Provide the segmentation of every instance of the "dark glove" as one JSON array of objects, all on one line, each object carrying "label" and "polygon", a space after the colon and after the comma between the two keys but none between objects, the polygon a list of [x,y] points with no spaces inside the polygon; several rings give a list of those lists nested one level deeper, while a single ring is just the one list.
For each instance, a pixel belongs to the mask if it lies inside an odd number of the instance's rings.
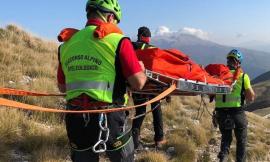
[{"label": "dark glove", "polygon": [[214,95],[209,95],[209,101],[210,103],[214,101],[215,97]]}]

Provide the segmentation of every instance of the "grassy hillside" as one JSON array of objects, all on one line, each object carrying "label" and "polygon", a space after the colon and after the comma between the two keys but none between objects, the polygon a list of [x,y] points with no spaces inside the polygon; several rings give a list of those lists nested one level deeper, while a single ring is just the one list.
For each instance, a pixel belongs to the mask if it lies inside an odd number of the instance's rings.
[{"label": "grassy hillside", "polygon": [[264,117],[268,115],[269,115],[270,118],[270,107],[267,108],[265,108],[253,111],[253,113],[257,114]]},{"label": "grassy hillside", "polygon": [[[207,104],[207,108],[200,108],[201,97],[173,97],[171,103],[162,102],[164,119],[165,135],[168,142],[161,150],[155,151],[152,146],[153,138],[152,118],[150,114],[147,116],[142,129],[142,140],[146,145],[145,151],[139,152],[136,156],[136,161],[141,162],[192,162],[196,161],[200,162],[217,161],[216,156],[219,145],[220,135],[217,130],[212,127],[211,122],[211,117],[208,112],[212,112],[213,108],[212,104]],[[70,161],[65,128],[61,115],[58,114],[32,113],[0,107],[0,161],[60,162],[66,162]],[[56,43],[42,40],[27,33],[15,26],[9,25],[4,29],[0,29],[0,86],[27,90],[49,92],[58,92],[56,85],[57,47]],[[253,114],[248,114],[250,126],[249,127],[249,134],[248,157],[249,161],[267,161],[267,155],[269,155],[270,145],[270,121]],[[22,102],[49,107],[61,107],[64,99],[56,97],[15,97],[12,98]],[[103,157],[103,161],[107,161]]]},{"label": "grassy hillside", "polygon": [[270,115],[270,109],[269,111],[270,103],[270,83],[269,79],[270,75],[270,71],[259,76],[252,81],[253,84],[255,84],[254,86],[254,90],[257,96],[255,102],[248,106],[247,109],[250,111],[252,111],[257,114],[262,116],[269,115]]},{"label": "grassy hillside", "polygon": [[265,81],[254,85],[253,87],[256,94],[256,99],[252,104],[248,105],[247,109],[250,111],[252,111],[262,109],[269,107],[270,107],[270,81]]},{"label": "grassy hillside", "polygon": [[[160,152],[161,160],[156,160],[156,162],[162,162],[164,157],[165,158],[170,161],[176,162],[183,161],[181,162],[191,161],[189,162],[197,161],[201,162],[208,161],[214,162],[217,161],[216,156],[219,150],[220,140],[221,136],[218,130],[211,125],[211,117],[208,112],[213,110],[213,105],[207,104],[207,109],[199,108],[201,97],[174,97],[171,104],[163,104],[163,114],[165,121],[166,138],[168,139],[168,144],[163,149],[164,152]],[[249,161],[263,161],[267,159],[270,160],[270,151],[269,153],[270,145],[270,120],[265,119],[252,113],[247,113],[249,122],[248,137],[248,157]],[[143,139],[146,143],[153,139],[153,130],[147,133],[149,128],[152,128],[152,117],[148,116],[143,129],[146,133],[143,135]],[[146,159],[155,159],[157,153],[150,152],[144,153],[141,158]],[[232,153],[229,160],[233,161],[235,153],[235,140],[232,147]],[[171,148],[174,148],[174,152],[170,153]],[[204,110],[203,116],[197,115],[202,113]],[[155,160],[148,160],[152,162]]]},{"label": "grassy hillside", "polygon": [[[33,36],[14,25],[9,25],[4,29],[0,28],[0,87],[6,87],[43,92],[58,92],[56,84],[57,52],[57,44],[54,42],[45,41]],[[13,110],[5,109],[1,106],[0,113],[0,161],[21,161],[25,159],[32,161],[47,161],[51,159],[54,161],[68,155],[68,148],[66,142],[66,138],[65,131],[61,116],[56,114],[35,113]],[[63,99],[54,97],[13,97],[15,100],[23,102],[48,107],[59,107]]]},{"label": "grassy hillside", "polygon": [[[57,91],[55,78],[57,65],[57,44],[53,42],[44,41],[29,34],[25,32],[17,26],[9,25],[4,29],[0,29],[0,72],[0,87],[6,87],[17,88],[36,91],[34,90],[49,92],[55,92]],[[41,100],[40,98],[23,98],[26,102],[31,103],[38,103],[44,106],[57,106],[57,100],[54,98],[47,98]]]},{"label": "grassy hillside", "polygon": [[254,79],[252,80],[252,84],[256,84],[262,82],[269,81],[270,79],[270,71],[267,72],[260,75]]}]

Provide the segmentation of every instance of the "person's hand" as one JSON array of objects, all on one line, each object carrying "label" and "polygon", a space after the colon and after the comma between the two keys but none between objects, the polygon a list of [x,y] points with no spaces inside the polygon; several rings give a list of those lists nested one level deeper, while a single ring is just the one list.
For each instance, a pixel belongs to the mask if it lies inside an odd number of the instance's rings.
[{"label": "person's hand", "polygon": [[143,62],[141,61],[139,61],[139,63],[143,72],[145,72],[145,67]]}]

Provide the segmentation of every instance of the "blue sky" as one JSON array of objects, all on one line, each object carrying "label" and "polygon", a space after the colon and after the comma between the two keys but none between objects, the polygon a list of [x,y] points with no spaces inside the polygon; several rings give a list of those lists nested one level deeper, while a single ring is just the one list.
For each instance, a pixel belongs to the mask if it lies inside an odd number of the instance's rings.
[{"label": "blue sky", "polygon": [[[119,0],[121,6],[123,11],[123,18],[120,26],[128,36],[134,37],[139,26],[144,25],[149,26],[153,33],[161,26],[165,27],[169,32],[174,31],[185,31],[187,32],[194,31],[190,34],[201,34],[206,39],[223,44],[233,45],[238,43],[256,40],[270,43],[270,1],[268,0],[184,0],[170,0],[166,1],[162,0]],[[39,36],[50,39],[55,39],[58,32],[65,27],[69,27],[82,28],[86,22],[85,13],[85,6],[86,0],[67,1],[61,0],[47,0],[43,1],[37,0],[29,0],[25,1],[17,0],[1,1],[0,12],[0,24],[2,27],[7,24],[14,23]]]}]

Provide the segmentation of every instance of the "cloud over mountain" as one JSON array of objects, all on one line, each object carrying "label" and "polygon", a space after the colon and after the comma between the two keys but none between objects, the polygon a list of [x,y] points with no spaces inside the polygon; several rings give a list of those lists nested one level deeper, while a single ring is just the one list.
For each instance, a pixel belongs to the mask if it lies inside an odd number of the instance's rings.
[{"label": "cloud over mountain", "polygon": [[201,30],[203,29],[198,29],[190,27],[185,27],[176,31],[171,30],[169,27],[164,26],[160,26],[154,33],[155,33],[155,36],[162,36],[179,35],[184,34],[191,35],[204,40],[209,40],[209,33],[205,31]]},{"label": "cloud over mountain", "polygon": [[172,33],[173,33],[168,27],[164,26],[160,26],[155,32],[156,37],[157,36],[161,36],[168,35]]},{"label": "cloud over mountain", "polygon": [[179,31],[180,33],[187,34],[195,36],[204,40],[208,40],[209,39],[209,35],[208,32],[206,32],[200,29],[192,28],[189,27],[185,27]]}]

